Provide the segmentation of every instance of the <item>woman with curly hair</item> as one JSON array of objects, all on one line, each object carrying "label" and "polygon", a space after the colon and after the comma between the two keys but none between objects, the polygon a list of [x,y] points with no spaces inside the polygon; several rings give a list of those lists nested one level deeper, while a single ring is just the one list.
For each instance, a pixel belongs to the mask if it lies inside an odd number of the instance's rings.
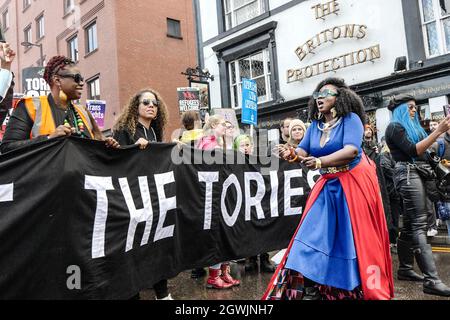
[{"label": "woman with curly hair", "polygon": [[131,98],[127,106],[126,106],[113,129],[115,138],[124,146],[137,144],[142,149],[146,148],[150,142],[163,142],[164,129],[168,121],[168,113],[166,105],[160,94],[156,91],[152,89],[143,89]]},{"label": "woman with curly hair", "polygon": [[[168,113],[166,105],[160,94],[156,91],[152,89],[143,89],[132,97],[119,118],[113,129],[113,134],[122,146],[138,145],[142,150],[148,147],[150,142],[162,142],[164,133],[164,129],[167,123],[168,117]],[[168,283],[166,278],[154,284],[153,288],[155,292],[157,300],[173,300],[168,291]],[[133,299],[139,299],[139,292]]]},{"label": "woman with curly hair", "polygon": [[308,300],[331,299],[391,299],[393,295],[392,267],[388,235],[375,166],[362,152],[361,147],[364,130],[363,126],[365,118],[363,103],[356,93],[349,88],[342,79],[330,78],[321,82],[317,87],[309,103],[310,117],[313,121],[296,151],[285,159],[300,162],[310,169],[320,169],[321,177],[311,191],[299,226],[264,296],[265,299],[304,299]]},{"label": "woman with curly hair", "polygon": [[84,80],[79,69],[73,61],[63,56],[55,56],[50,60],[45,68],[44,79],[49,84],[51,92],[48,96],[34,97],[27,97],[20,100],[9,121],[1,147],[1,153],[39,142],[58,137],[74,135],[85,138],[104,141],[108,147],[118,148],[119,144],[111,137],[105,138],[102,134],[92,115],[84,106],[80,106],[73,103],[81,98],[84,85]]}]

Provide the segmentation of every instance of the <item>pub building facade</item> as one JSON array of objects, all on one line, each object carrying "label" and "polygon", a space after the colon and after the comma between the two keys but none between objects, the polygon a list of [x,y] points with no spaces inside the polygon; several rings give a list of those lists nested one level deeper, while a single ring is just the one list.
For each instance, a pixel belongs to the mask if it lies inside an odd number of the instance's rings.
[{"label": "pub building facade", "polygon": [[443,118],[443,106],[449,103],[450,91],[450,1],[436,0],[253,0],[194,0],[197,28],[198,63],[203,68],[207,68],[214,78],[210,83],[210,103],[212,108],[234,108],[239,119],[241,108],[241,78],[255,79],[258,87],[258,129],[278,129],[280,119],[290,116],[308,120],[307,103],[318,83],[328,77],[341,77],[363,98],[369,122],[377,128],[378,140],[382,137],[390,119],[387,105],[393,94],[412,93],[417,100],[425,127],[431,119]]}]

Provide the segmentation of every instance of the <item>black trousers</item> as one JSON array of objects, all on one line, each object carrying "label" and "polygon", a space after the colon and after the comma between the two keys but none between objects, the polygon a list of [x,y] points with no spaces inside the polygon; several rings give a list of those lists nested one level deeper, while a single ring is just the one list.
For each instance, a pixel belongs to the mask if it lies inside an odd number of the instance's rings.
[{"label": "black trousers", "polygon": [[427,197],[423,182],[417,171],[414,167],[404,163],[397,163],[395,169],[394,181],[398,192],[399,192],[403,201],[404,208],[403,213],[403,226],[401,229],[400,239],[406,241],[411,242],[413,247],[423,244],[427,244],[427,221],[428,217],[427,210]]}]

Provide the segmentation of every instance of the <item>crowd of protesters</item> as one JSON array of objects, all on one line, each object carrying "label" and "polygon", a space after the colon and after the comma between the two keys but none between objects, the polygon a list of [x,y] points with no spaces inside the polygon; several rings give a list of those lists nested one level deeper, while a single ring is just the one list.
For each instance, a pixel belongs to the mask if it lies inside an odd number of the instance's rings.
[{"label": "crowd of protesters", "polygon": [[[268,148],[271,155],[311,170],[320,170],[321,177],[311,191],[302,219],[284,258],[276,270],[266,252],[259,253],[259,271],[275,274],[263,298],[270,299],[391,299],[393,295],[391,252],[398,254],[399,267],[396,273],[399,281],[422,281],[424,293],[450,297],[450,289],[440,280],[427,237],[437,235],[437,221],[445,221],[450,232],[450,118],[430,123],[429,134],[422,128],[414,96],[398,95],[391,102],[392,119],[379,145],[376,130],[367,121],[362,100],[342,79],[330,78],[321,82],[313,93],[308,106],[310,123],[294,117],[283,119],[280,124],[280,137],[274,148]],[[115,124],[112,137],[104,137],[89,111],[74,102],[80,100],[85,80],[76,64],[62,55],[51,58],[45,69],[44,78],[52,90],[48,96],[23,98],[18,103],[10,117],[0,149],[3,153],[25,146],[64,136],[74,136],[103,141],[107,147],[151,149],[151,143],[164,141],[164,131],[169,119],[168,109],[162,96],[152,88],[142,89],[132,97]],[[181,115],[183,129],[173,142],[202,150],[233,150],[249,156],[256,153],[253,135],[242,134],[233,122],[219,115],[208,115],[203,124],[198,111],[188,111]],[[12,104],[14,77],[9,70],[16,53],[4,42],[1,46],[0,95],[0,124]],[[206,288],[222,290],[241,285],[231,273],[229,261],[218,264],[192,270],[191,278],[201,278],[207,275]],[[368,289],[365,269],[376,264],[380,269],[380,286],[376,289]],[[165,278],[153,286],[157,299],[172,300]],[[258,255],[245,258],[245,272],[258,271]],[[415,260],[422,275],[413,270]]]}]

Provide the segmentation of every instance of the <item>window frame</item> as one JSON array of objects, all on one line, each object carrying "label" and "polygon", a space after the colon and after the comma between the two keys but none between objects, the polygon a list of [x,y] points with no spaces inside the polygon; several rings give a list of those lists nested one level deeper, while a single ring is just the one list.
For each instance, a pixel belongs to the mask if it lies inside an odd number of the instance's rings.
[{"label": "window frame", "polygon": [[[85,33],[85,40],[86,50],[85,48],[86,55],[90,55],[91,54],[99,49],[98,38],[98,30],[97,25],[98,27],[97,21],[96,19],[87,24],[85,28],[84,27]],[[89,30],[90,30],[95,26],[95,43],[96,47],[91,50],[90,45],[90,36]]]},{"label": "window frame", "polygon": [[[68,51],[69,58],[75,62],[78,62],[79,60],[79,37],[77,32],[76,34],[67,39]],[[72,54],[72,45],[71,47],[72,42],[76,39],[76,54],[75,52],[76,57],[75,58]]]},{"label": "window frame", "polygon": [[[272,70],[273,66],[273,63],[270,59],[270,55],[269,48],[265,48],[241,57],[237,59],[228,62],[227,69],[228,73],[227,75],[229,80],[228,83],[228,89],[230,92],[230,103],[232,109],[243,109],[241,104],[242,100],[242,83],[240,74],[239,61],[250,58],[256,55],[261,53],[263,57],[263,66],[264,70],[263,74],[256,77],[251,77],[248,79],[254,80],[264,78],[265,82],[266,94],[266,99],[259,102],[259,96],[258,99],[258,105],[270,102],[274,100],[273,94],[272,81],[273,74]],[[237,82],[233,83],[232,76],[232,64],[234,63],[235,72],[236,76],[236,81]],[[235,100],[234,87],[236,87],[238,105],[236,105]],[[250,62],[250,76],[252,73],[252,65]],[[269,72],[268,63],[272,66]]]},{"label": "window frame", "polygon": [[[249,2],[235,8],[234,5],[234,1],[236,0],[229,0],[230,2],[230,9],[227,13],[225,1],[226,2],[228,0],[222,0],[223,12],[224,26],[224,30],[227,31],[236,27],[261,15],[267,12],[269,8],[268,9],[267,1],[263,0],[250,0]],[[254,17],[251,18],[238,24],[236,22],[236,11],[248,6],[255,2],[258,2],[259,14]],[[227,15],[231,15],[231,23],[230,26],[227,18]]]},{"label": "window frame", "polygon": [[[169,37],[179,39],[183,39],[182,32],[181,24],[181,20],[177,20],[177,19],[167,17],[166,19],[167,23],[167,37]],[[178,24],[178,28],[179,34],[170,34],[169,21],[177,22]]]},{"label": "window frame", "polygon": [[4,32],[9,29],[10,25],[9,12],[9,8],[6,8],[2,13],[2,22],[1,27],[2,25],[2,31]]},{"label": "window frame", "polygon": [[[24,41],[24,42],[28,42],[32,43],[33,42],[32,35],[32,24],[30,23],[23,29]],[[26,52],[28,50],[29,48],[26,48]],[[29,34],[29,39],[28,37]]]},{"label": "window frame", "polygon": [[[101,100],[101,91],[100,74],[98,74],[85,81],[87,82],[86,83],[87,87],[87,93],[88,99],[86,100]],[[98,86],[94,89],[98,90],[98,96],[93,96],[92,93],[92,87],[91,85],[96,83],[97,80],[98,82]]]},{"label": "window frame", "polygon": [[[73,0],[64,0],[63,7],[64,5],[64,15],[68,14],[68,13],[72,12],[75,6],[75,1]],[[69,7],[68,4],[70,1],[71,5]]]},{"label": "window frame", "polygon": [[[450,53],[450,50],[447,50],[447,46],[450,46],[450,43],[447,43],[443,24],[443,20],[450,18],[450,13],[443,16],[441,13],[441,8],[439,4],[439,0],[432,0],[433,6],[434,19],[429,21],[425,22],[423,4],[422,0],[418,0],[419,4],[420,20],[424,42],[425,52],[427,60],[428,59],[444,55]],[[430,49],[428,43],[428,39],[427,30],[426,26],[431,24],[436,23],[436,28],[438,40],[439,52],[436,54],[431,54]]]},{"label": "window frame", "polygon": [[32,1],[33,0],[23,0],[23,12],[29,8],[30,6],[31,8]]},{"label": "window frame", "polygon": [[[36,41],[38,41],[45,37],[45,17],[44,13],[42,13],[35,19],[36,23]],[[42,30],[41,29],[41,25],[40,23],[42,20]],[[41,30],[42,31],[42,35],[41,32]]]}]

